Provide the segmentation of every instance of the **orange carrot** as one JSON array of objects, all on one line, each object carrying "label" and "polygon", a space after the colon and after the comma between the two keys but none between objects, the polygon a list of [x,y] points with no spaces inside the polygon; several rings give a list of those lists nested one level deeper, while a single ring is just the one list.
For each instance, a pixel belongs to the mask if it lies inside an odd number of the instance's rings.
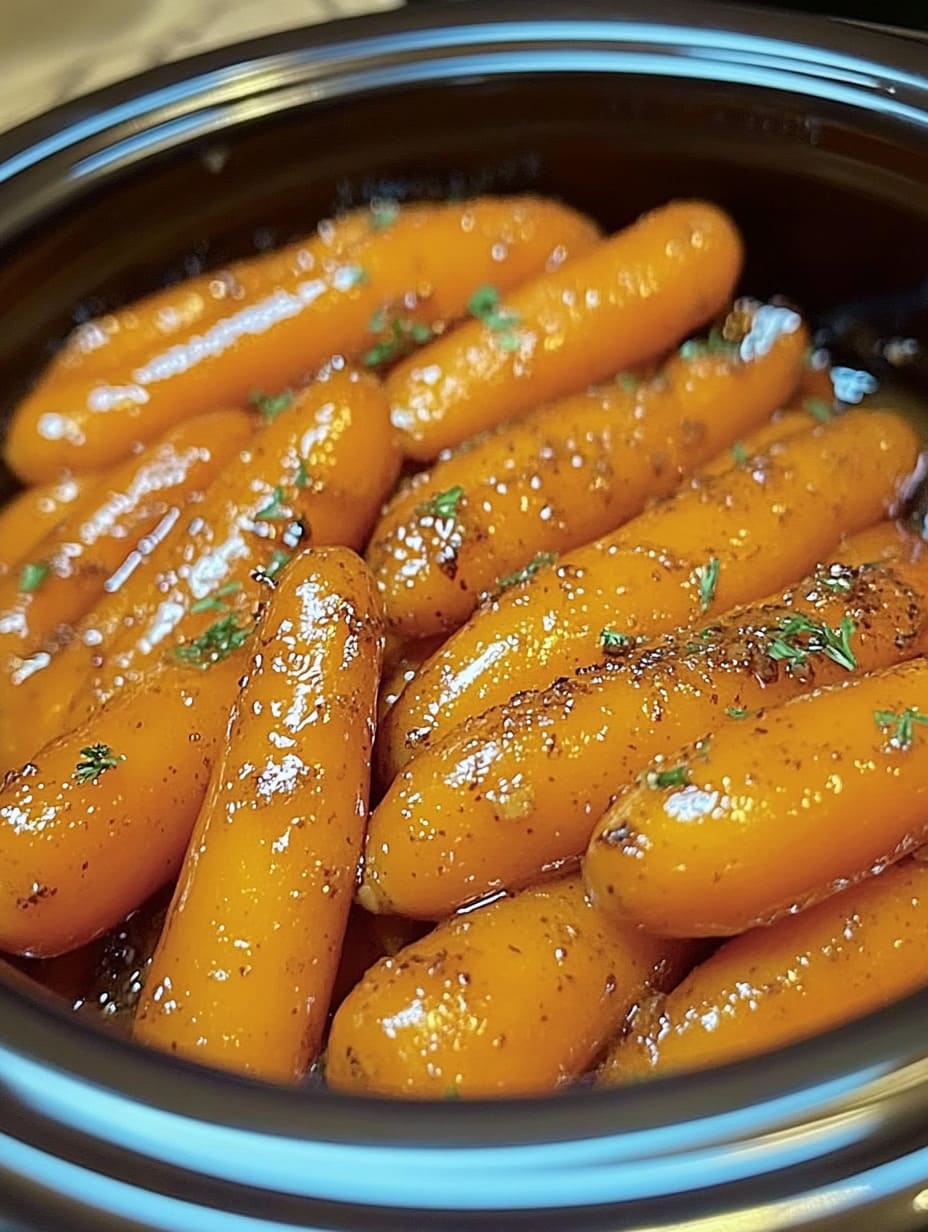
[{"label": "orange carrot", "polygon": [[503,426],[419,475],[391,501],[374,531],[367,557],[383,595],[388,627],[399,634],[418,637],[456,630],[475,609],[481,596],[541,553],[558,553],[594,540],[641,512],[648,500],[669,494],[685,476],[762,423],[790,397],[801,369],[807,338],[797,313],[739,300],[725,325],[732,342],[712,336],[707,343],[688,342],[651,381],[622,380],[563,399]]},{"label": "orange carrot", "polygon": [[286,570],[259,624],[251,671],[234,706],[224,751],[217,763],[136,1016],[135,1038],[192,1059],[277,1080],[299,1079],[319,1051],[345,931],[367,808],[374,712],[382,651],[382,625],[374,583],[361,561],[343,548],[307,552]]},{"label": "orange carrot", "polygon": [[716,315],[730,299],[741,269],[742,244],[732,221],[718,208],[700,201],[681,201],[659,208],[552,273],[543,275],[500,300],[497,284],[481,288],[470,300],[471,313],[476,317],[397,366],[386,381],[395,423],[408,455],[423,462],[436,458],[440,451],[477,433],[659,355]]},{"label": "orange carrot", "polygon": [[420,671],[389,714],[380,737],[381,776],[385,782],[430,740],[523,689],[545,687],[559,676],[599,659],[604,628],[627,636],[650,636],[695,622],[772,591],[801,576],[833,549],[843,532],[852,533],[879,519],[895,501],[900,485],[915,466],[920,444],[911,426],[890,412],[853,412],[772,446],[762,460],[737,464],[722,474],[698,476],[675,494],[613,534],[563,556],[556,564],[534,563],[520,581],[475,614]]},{"label": "orange carrot", "polygon": [[69,475],[52,482],[20,491],[0,508],[0,579],[4,578],[28,557],[33,547],[56,529],[66,517],[73,517],[84,502],[88,501],[102,480],[100,475],[90,473],[81,475]]},{"label": "orange carrot", "polygon": [[[723,937],[765,923],[822,899],[910,852],[928,837],[928,715],[922,710],[928,686],[928,661],[921,659],[814,692],[717,730],[711,740],[667,756],[645,773],[640,785],[621,795],[599,822],[585,858],[584,874],[593,894],[608,912],[663,935]],[[799,619],[770,642],[770,650],[779,660],[799,662],[815,654],[848,662],[856,656],[855,631],[847,621],[837,630],[810,629]]]},{"label": "orange carrot", "polygon": [[376,342],[388,317],[412,328],[438,325],[461,315],[475,286],[491,279],[508,288],[589,247],[598,234],[590,222],[564,206],[534,198],[487,198],[465,203],[402,207],[391,224],[342,249],[316,240],[281,258],[275,254],[230,268],[231,278],[242,284],[216,315],[180,329],[164,341],[147,339],[137,352],[133,344],[106,372],[66,375],[59,366],[16,409],[6,443],[6,461],[21,478],[34,483],[49,479],[61,468],[97,469],[123,457],[134,442],[151,440],[182,419],[224,405],[242,404],[258,389],[278,390],[316,370],[333,355],[361,356]]}]

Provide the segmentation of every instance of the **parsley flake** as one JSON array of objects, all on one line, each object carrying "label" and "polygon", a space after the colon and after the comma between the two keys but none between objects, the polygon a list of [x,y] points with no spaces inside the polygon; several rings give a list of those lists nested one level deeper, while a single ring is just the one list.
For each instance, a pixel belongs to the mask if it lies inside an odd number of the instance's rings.
[{"label": "parsley flake", "polygon": [[371,217],[371,224],[375,230],[383,230],[393,225],[400,214],[400,204],[396,200],[378,198],[371,201],[370,207]]},{"label": "parsley flake", "polygon": [[728,717],[739,720],[747,717],[749,713],[749,709],[742,707],[727,707],[725,713]]},{"label": "parsley flake", "polygon": [[115,754],[108,744],[95,743],[80,750],[82,760],[78,761],[73,775],[79,784],[96,783],[105,772],[118,766],[121,761],[125,760],[123,755]]},{"label": "parsley flake", "polygon": [[748,455],[746,447],[743,442],[737,440],[731,448],[731,455],[733,460],[737,466],[742,467],[746,465],[748,460]]},{"label": "parsley flake", "polygon": [[270,502],[254,515],[256,521],[277,521],[282,520],[287,516],[284,506],[286,499],[286,492],[282,486],[278,485],[273,489]]},{"label": "parsley flake", "polygon": [[615,376],[615,382],[626,394],[634,394],[638,389],[639,385],[639,381],[636,375],[631,372],[623,372]]},{"label": "parsley flake", "polygon": [[603,651],[608,655],[619,655],[624,653],[634,645],[635,639],[628,635],[610,628],[603,628],[600,635]]},{"label": "parsley flake", "polygon": [[241,590],[241,582],[231,581],[217,589],[214,593],[195,602],[190,608],[191,614],[197,614],[208,611],[228,611],[228,605],[222,602],[222,600]]},{"label": "parsley flake", "polygon": [[250,403],[262,416],[265,420],[269,421],[274,419],[289,408],[293,402],[294,394],[292,390],[286,389],[274,395],[268,395],[260,391],[254,391],[249,398]]},{"label": "parsley flake", "polygon": [[520,344],[515,328],[520,322],[520,315],[510,310],[500,308],[500,297],[498,289],[490,283],[476,289],[470,297],[467,304],[468,312],[493,332],[496,336],[498,344],[503,350],[514,351],[518,349]]},{"label": "parsley flake", "polygon": [[[768,657],[774,660],[783,661],[792,666],[800,666],[806,663],[811,654],[821,653],[849,672],[857,668],[857,660],[849,642],[857,626],[849,617],[844,617],[836,630],[824,622],[816,622],[803,615],[798,614],[784,619],[776,629],[767,649]],[[799,635],[806,635],[806,640],[803,644],[795,641]]]},{"label": "parsley flake", "polygon": [[177,661],[205,669],[225,659],[235,650],[242,646],[250,635],[253,628],[251,624],[244,626],[238,624],[234,615],[229,614],[212,624],[198,637],[189,642],[180,644],[173,648],[173,656]]},{"label": "parsley flake", "polygon": [[388,320],[384,309],[379,309],[371,318],[368,327],[369,332],[376,334],[388,331],[388,336],[375,343],[362,357],[363,364],[368,367],[376,367],[399,359],[410,353],[416,347],[431,341],[434,332],[428,324],[400,316],[396,316]]},{"label": "parsley flake", "polygon": [[359,265],[346,265],[337,269],[333,277],[333,285],[339,290],[349,290],[370,282],[369,273]]},{"label": "parsley flake", "polygon": [[651,770],[646,773],[643,781],[647,787],[654,790],[672,787],[689,785],[690,780],[688,767],[683,763],[675,766],[660,770]]},{"label": "parsley flake", "polygon": [[733,358],[738,355],[740,347],[739,343],[725,337],[724,333],[714,327],[705,338],[697,339],[690,339],[683,343],[679,349],[679,355],[683,360],[688,361],[704,356],[713,354],[726,355]]},{"label": "parsley flake", "polygon": [[33,593],[41,587],[51,570],[50,563],[43,561],[37,562],[28,562],[21,567],[19,578],[19,591],[24,594]]},{"label": "parsley flake", "polygon": [[460,485],[456,485],[438,494],[420,507],[420,513],[440,519],[447,519],[454,518],[459,504],[464,495],[464,488]]},{"label": "parsley flake", "polygon": [[854,581],[853,572],[846,566],[839,564],[832,564],[821,572],[817,580],[822,587],[838,595],[849,595],[853,589]]},{"label": "parsley flake", "polygon": [[698,567],[695,572],[698,581],[700,610],[703,614],[708,610],[716,594],[720,570],[720,560],[716,557],[712,557],[705,566]]},{"label": "parsley flake", "polygon": [[310,485],[310,478],[305,459],[300,458],[294,481],[297,488],[304,489]]},{"label": "parsley flake", "polygon": [[497,586],[501,591],[530,580],[540,569],[555,562],[557,558],[556,554],[548,552],[540,552],[528,564],[510,575],[497,579]]},{"label": "parsley flake", "polygon": [[874,712],[874,719],[878,727],[884,731],[891,731],[889,742],[893,747],[901,751],[907,751],[911,746],[914,739],[914,726],[928,724],[928,715],[918,711],[917,707],[910,707],[899,713],[889,710],[879,710]]},{"label": "parsley flake", "polygon": [[824,400],[820,398],[812,397],[804,400],[803,405],[803,409],[815,419],[819,423],[825,423],[830,421],[834,416],[833,408]]}]

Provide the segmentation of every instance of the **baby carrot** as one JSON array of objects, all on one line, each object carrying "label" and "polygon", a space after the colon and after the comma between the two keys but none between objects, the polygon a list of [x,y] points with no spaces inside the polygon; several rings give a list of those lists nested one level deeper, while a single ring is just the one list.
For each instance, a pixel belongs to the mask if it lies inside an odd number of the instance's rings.
[{"label": "baby carrot", "polygon": [[385,782],[430,740],[522,689],[544,687],[559,676],[599,659],[604,628],[632,637],[656,634],[695,622],[705,625],[707,616],[771,592],[798,578],[831,551],[843,532],[851,534],[883,516],[916,462],[920,445],[914,431],[903,419],[889,412],[855,411],[770,447],[764,458],[752,460],[749,442],[743,460],[721,474],[697,476],[667,500],[635,518],[613,534],[564,555],[557,563],[532,562],[517,580],[455,633],[407,686],[385,722],[380,741],[381,775]]},{"label": "baby carrot", "polygon": [[6,458],[13,471],[28,482],[45,481],[63,467],[82,470],[99,468],[123,457],[134,442],[151,440],[182,419],[220,406],[242,404],[258,389],[276,391],[314,371],[335,354],[358,358],[377,345],[377,363],[384,346],[377,341],[388,321],[399,320],[410,334],[461,316],[475,287],[492,279],[507,289],[590,246],[598,235],[591,222],[557,203],[533,198],[496,198],[453,204],[403,206],[390,223],[320,263],[317,253],[309,270],[297,259],[287,274],[274,254],[266,259],[272,278],[266,278],[259,257],[248,274],[249,289],[233,296],[216,317],[129,353],[105,372],[63,378],[59,369],[39,384],[15,411],[6,444]]},{"label": "baby carrot", "polygon": [[552,1091],[587,1069],[633,1007],[650,990],[672,987],[689,966],[693,949],[687,943],[658,941],[633,928],[614,928],[590,904],[576,875],[452,918],[368,972],[336,1013],[329,1040],[326,1071],[329,1084],[338,1090],[431,1099],[536,1094]]},{"label": "baby carrot", "polygon": [[[12,676],[6,706],[0,717],[0,763],[16,765],[69,722],[81,721],[93,707],[147,670],[146,666],[182,641],[186,647],[179,653],[195,656],[197,647],[250,613],[293,552],[309,544],[340,542],[357,548],[364,541],[400,464],[381,384],[371,375],[341,370],[299,392],[253,438],[251,448],[234,461],[212,485],[193,516],[179,523],[148,559],[82,621],[70,643],[46,662],[38,656]],[[20,719],[24,712],[36,717],[25,727]]]},{"label": "baby carrot", "polygon": [[[640,785],[621,795],[598,823],[584,862],[585,880],[599,903],[619,919],[634,922],[661,935],[720,936],[737,933],[814,903],[909,853],[928,836],[928,716],[922,709],[928,687],[928,661],[921,659],[798,698],[717,730],[711,739],[663,758],[642,774]],[[836,630],[809,629],[799,616],[769,647],[778,660],[798,662],[818,654],[850,663],[856,656],[856,634],[849,621]]]},{"label": "baby carrot", "polygon": [[407,454],[420,461],[432,460],[445,448],[547,402],[578,391],[619,371],[658,356],[710,319],[729,301],[743,263],[741,240],[731,219],[716,207],[700,201],[678,201],[655,210],[552,273],[543,274],[501,300],[496,284],[479,289],[469,303],[475,318],[398,365],[386,380],[394,420]]},{"label": "baby carrot", "polygon": [[376,589],[362,561],[344,548],[307,552],[284,573],[259,622],[252,667],[233,709],[223,753],[217,762],[137,1012],[134,1030],[137,1039],[192,1059],[281,1081],[299,1079],[319,1051],[345,931],[368,803],[370,759],[383,636]]},{"label": "baby carrot", "polygon": [[186,340],[193,330],[202,331],[208,325],[278,285],[292,285],[293,279],[332,274],[344,252],[372,234],[372,213],[364,207],[335,219],[322,220],[312,234],[273,252],[245,258],[224,269],[211,270],[166,287],[124,307],[77,326],[47,368],[43,381],[96,377],[123,370],[146,358],[153,350]]},{"label": "baby carrot", "polygon": [[0,950],[38,957],[53,956],[81,946],[119,922],[176,873],[206,789],[213,761],[223,741],[229,708],[244,666],[234,653],[205,672],[165,664],[137,691],[126,691],[89,722],[44,748],[31,762],[6,778],[0,791]]},{"label": "baby carrot", "polygon": [[88,501],[102,479],[99,475],[89,473],[80,475],[69,475],[46,484],[22,490],[0,508],[0,579],[4,578],[29,557],[33,547],[54,531],[66,518],[73,517],[84,502]]},{"label": "baby carrot", "polygon": [[757,928],[724,944],[664,999],[657,998],[652,1010],[636,1019],[632,1030],[609,1052],[600,1080],[611,1085],[657,1073],[707,1068],[775,1048],[846,1022],[907,995],[928,983],[928,866],[908,860],[833,896],[823,903],[764,928]]},{"label": "baby carrot", "polygon": [[[609,800],[643,768],[732,719],[748,720],[751,711],[845,678],[849,670],[863,673],[900,662],[928,650],[928,554],[922,541],[911,538],[908,549],[884,564],[829,564],[780,596],[726,614],[698,633],[682,629],[638,648],[607,632],[601,665],[558,681],[544,691],[520,693],[509,702],[467,722],[427,749],[398,775],[371,817],[359,900],[368,909],[438,920],[469,900],[503,888],[513,890],[536,881],[545,868],[581,854]],[[801,661],[779,660],[771,654],[783,629],[800,614],[823,630],[853,622],[854,665],[816,653]],[[878,547],[875,532],[865,532],[836,553],[836,560],[872,559]],[[901,547],[894,525],[883,525],[883,544]]]},{"label": "baby carrot", "polygon": [[596,539],[642,511],[648,500],[669,494],[686,475],[755,428],[786,402],[798,381],[808,337],[797,314],[787,309],[738,300],[722,331],[703,342],[688,341],[653,380],[638,382],[633,376],[568,397],[504,425],[419,475],[390,502],[375,530],[367,556],[383,596],[389,629],[412,637],[456,630],[478,605],[479,597],[541,553],[558,553]]},{"label": "baby carrot", "polygon": [[92,499],[84,501],[34,547],[17,576],[0,579],[0,661],[11,655],[23,657],[42,648],[47,638],[80,619],[113,584],[113,575],[130,559],[143,554],[146,538],[160,527],[165,530],[182,515],[183,508],[201,500],[204,490],[247,442],[255,426],[245,411],[216,411],[185,422],[137,456],[119,465],[98,484]]}]

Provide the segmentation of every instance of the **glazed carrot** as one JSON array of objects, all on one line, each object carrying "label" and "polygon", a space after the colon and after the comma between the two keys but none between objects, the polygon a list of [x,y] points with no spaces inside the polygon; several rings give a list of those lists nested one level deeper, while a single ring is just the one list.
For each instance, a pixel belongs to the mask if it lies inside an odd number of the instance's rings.
[{"label": "glazed carrot", "polygon": [[92,474],[66,476],[59,480],[21,491],[0,508],[0,579],[4,578],[28,557],[33,547],[53,531],[67,517],[72,517],[102,481],[100,476]]},{"label": "glazed carrot", "polygon": [[331,275],[346,251],[370,235],[375,223],[370,209],[363,208],[335,219],[322,220],[313,233],[284,248],[238,261],[230,267],[196,275],[158,291],[127,306],[76,327],[46,370],[43,381],[98,377],[143,362],[151,352],[187,338],[248,301],[255,300],[279,285],[292,285],[294,279]]},{"label": "glazed carrot", "polygon": [[151,550],[190,504],[200,502],[204,490],[251,437],[255,424],[243,410],[215,412],[184,422],[142,453],[117,466],[97,487],[94,494],[32,548],[29,559],[16,576],[0,581],[0,660],[14,654],[22,658],[39,649],[59,627],[72,625],[119,581],[115,576],[123,565],[130,567]]},{"label": "glazed carrot", "polygon": [[762,459],[751,461],[749,444],[745,462],[717,475],[697,476],[672,496],[610,535],[565,555],[556,564],[531,567],[529,580],[510,587],[471,618],[419,672],[387,717],[380,739],[381,778],[385,781],[436,736],[524,689],[543,687],[562,675],[599,659],[603,629],[610,628],[625,636],[653,635],[697,621],[770,592],[799,577],[832,550],[843,532],[851,534],[879,518],[893,504],[899,486],[915,465],[919,446],[913,428],[892,412],[853,412],[772,446]]},{"label": "glazed carrot", "polygon": [[38,957],[54,956],[85,944],[119,922],[176,873],[208,783],[211,766],[224,737],[229,707],[244,665],[234,653],[207,672],[165,664],[137,691],[127,690],[90,721],[45,748],[18,773],[7,776],[0,793],[0,950]]},{"label": "glazed carrot", "polygon": [[335,1010],[375,963],[385,957],[393,957],[406,946],[423,936],[428,927],[420,922],[393,916],[373,915],[353,904],[349,913],[344,940],[332,992],[330,1012]]},{"label": "glazed carrot", "polygon": [[755,929],[724,944],[651,1011],[635,1021],[634,1029],[610,1051],[601,1073],[602,1081],[611,1085],[657,1073],[706,1068],[779,1047],[861,1016],[928,984],[928,866],[908,861],[837,894],[827,901],[769,927]]},{"label": "glazed carrot", "polygon": [[536,198],[485,198],[461,204],[403,206],[390,224],[336,254],[334,262],[304,270],[299,257],[284,277],[277,256],[267,259],[276,276],[265,282],[259,258],[249,279],[252,288],[213,319],[128,355],[104,374],[64,380],[54,372],[15,411],[6,445],[6,461],[21,478],[34,483],[51,477],[61,468],[96,469],[124,456],[134,441],[149,441],[183,418],[220,406],[242,404],[258,389],[275,391],[313,372],[333,355],[362,356],[381,338],[385,323],[397,320],[412,334],[423,327],[442,324],[461,315],[475,287],[491,279],[507,289],[590,247],[598,234],[591,223],[566,207]]},{"label": "glazed carrot", "polygon": [[362,561],[344,548],[308,552],[286,570],[259,623],[251,671],[233,708],[225,749],[216,765],[135,1020],[136,1039],[203,1062],[282,1081],[298,1079],[319,1052],[348,916],[367,808],[374,715],[382,652],[382,622],[375,587]]},{"label": "glazed carrot", "polygon": [[798,315],[787,309],[738,300],[721,337],[686,344],[651,381],[623,380],[563,399],[509,423],[419,475],[391,501],[375,529],[367,556],[383,596],[388,627],[402,635],[421,636],[455,630],[471,615],[480,598],[541,553],[557,553],[587,543],[640,513],[649,499],[668,495],[683,478],[782,407],[796,386],[808,340]]},{"label": "glazed carrot", "polygon": [[[850,665],[816,654],[803,663],[776,660],[769,654],[780,630],[799,613],[823,628],[839,629],[843,620],[853,621],[856,668],[860,673],[897,663],[928,650],[928,549],[912,537],[910,551],[883,565],[826,565],[797,586],[772,599],[728,613],[698,633],[681,630],[638,648],[608,638],[609,660],[540,691],[519,694],[508,703],[468,721],[428,748],[398,775],[371,817],[359,899],[367,909],[438,920],[468,901],[500,889],[518,889],[538,879],[544,869],[584,852],[595,824],[615,793],[643,768],[734,718],[846,677]],[[858,536],[869,562],[877,545],[874,532]],[[894,525],[883,526],[884,545],[899,544]],[[861,556],[855,539],[836,560]]]},{"label": "glazed carrot", "polygon": [[394,418],[407,455],[424,462],[474,434],[659,355],[713,317],[729,301],[742,266],[742,243],[731,219],[716,207],[700,201],[679,201],[657,209],[552,273],[544,274],[500,300],[497,284],[480,289],[470,302],[471,311],[478,319],[463,325],[397,366],[386,381]]},{"label": "glazed carrot", "polygon": [[587,900],[575,875],[448,920],[392,958],[379,962],[344,1001],[333,1021],[327,1055],[327,1080],[334,1089],[418,1098],[469,1097],[540,1094],[554,1090],[587,1069],[634,1004],[651,989],[671,987],[690,965],[692,950],[686,943],[658,941],[635,929],[614,928]]},{"label": "glazed carrot", "polygon": [[[67,724],[78,721],[125,683],[143,675],[151,662],[182,640],[192,648],[218,624],[240,621],[267,592],[267,582],[299,546],[337,542],[360,547],[400,466],[381,385],[371,375],[340,370],[302,391],[253,439],[252,446],[215,481],[192,519],[178,525],[146,562],[80,624],[72,641],[46,664],[29,662],[12,680],[0,721],[0,764],[16,765]],[[35,716],[24,727],[22,715]]]},{"label": "glazed carrot", "polygon": [[[818,901],[912,851],[928,834],[928,715],[923,712],[928,684],[928,661],[921,659],[809,694],[723,727],[698,748],[688,746],[654,764],[636,787],[621,796],[598,823],[585,858],[585,878],[596,899],[618,919],[635,922],[662,935],[719,936],[733,934]],[[771,648],[784,661],[814,654],[855,659],[858,640],[848,624],[826,635],[813,631],[783,632]]]}]

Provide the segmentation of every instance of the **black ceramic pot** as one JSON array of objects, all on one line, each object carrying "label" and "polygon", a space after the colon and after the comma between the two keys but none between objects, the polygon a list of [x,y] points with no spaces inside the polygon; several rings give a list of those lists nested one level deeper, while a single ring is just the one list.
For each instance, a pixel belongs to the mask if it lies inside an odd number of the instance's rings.
[{"label": "black ceramic pot", "polygon": [[[612,227],[672,195],[705,194],[730,209],[746,232],[749,260],[744,285],[758,295],[785,290],[813,311],[857,293],[905,287],[924,274],[928,233],[928,49],[817,19],[666,0],[475,1],[283,34],[167,68],[69,105],[0,138],[0,398],[11,405],[79,311],[101,311],[198,262],[217,262],[299,231],[325,213],[377,192],[424,195],[522,189],[560,194]],[[0,1229],[259,1232],[288,1228],[396,1232],[688,1230],[692,1232],[857,1228],[865,1232],[928,1227],[928,993],[820,1039],[718,1071],[614,1093],[577,1092],[541,1101],[419,1106],[278,1090],[187,1066],[97,1033],[9,979],[0,983]]]}]

